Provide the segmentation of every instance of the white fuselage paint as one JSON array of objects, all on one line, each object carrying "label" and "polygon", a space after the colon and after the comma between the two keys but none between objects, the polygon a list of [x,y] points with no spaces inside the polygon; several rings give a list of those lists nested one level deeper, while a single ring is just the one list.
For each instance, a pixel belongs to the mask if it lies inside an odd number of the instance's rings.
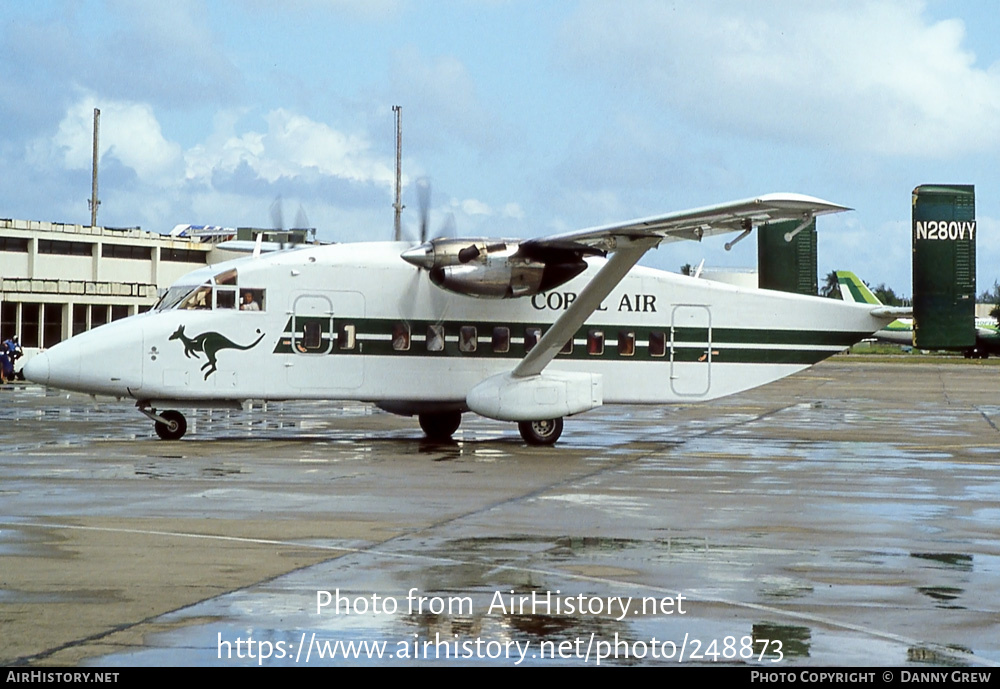
[{"label": "white fuselage paint", "polygon": [[[487,377],[510,371],[524,354],[524,326],[554,323],[604,261],[594,258],[586,273],[545,295],[507,300],[478,299],[440,290],[420,271],[399,258],[408,245],[397,243],[366,243],[302,248],[205,267],[179,280],[177,285],[195,287],[214,275],[235,267],[240,287],[265,290],[262,311],[169,309],[142,314],[104,325],[59,344],[29,363],[29,377],[56,387],[181,406],[220,401],[297,399],[349,399],[383,403],[439,403],[461,405],[469,391]],[[830,341],[835,332],[857,341],[883,327],[888,319],[873,318],[870,306],[764,290],[746,289],[637,266],[622,280],[583,326],[604,332],[604,347],[615,355],[590,359],[586,335],[575,337],[573,358],[558,355],[547,370],[597,373],[603,377],[603,403],[662,403],[707,400],[758,386],[798,371],[850,344]],[[379,319],[415,324],[408,353],[392,353],[389,334],[371,335],[358,325],[354,352],[321,354],[278,351],[289,338],[286,326],[296,311],[325,317],[328,310],[334,324],[365,324]],[[189,342],[206,333],[218,333],[243,348],[260,339],[252,349],[215,349],[216,369],[205,376],[207,341],[190,346],[174,336],[182,325]],[[462,323],[478,324],[479,357],[456,354]],[[427,352],[428,324],[445,323],[450,354]],[[510,326],[510,352],[505,356],[490,356],[492,325]],[[668,335],[667,351],[661,358],[649,359],[647,328],[657,328]],[[671,333],[685,327],[701,329],[703,342],[676,342]],[[636,330],[634,355],[617,355],[618,336]]]}]

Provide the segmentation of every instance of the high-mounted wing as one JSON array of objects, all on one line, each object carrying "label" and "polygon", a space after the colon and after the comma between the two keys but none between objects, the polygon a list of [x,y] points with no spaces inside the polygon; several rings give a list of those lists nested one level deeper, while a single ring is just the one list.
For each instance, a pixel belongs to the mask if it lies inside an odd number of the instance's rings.
[{"label": "high-mounted wing", "polygon": [[[793,235],[819,215],[849,210],[845,207],[808,196],[793,194],[770,194],[759,197],[618,224],[588,229],[522,242],[513,257],[540,257],[550,255],[549,260],[581,260],[588,248],[612,255],[580,293],[572,304],[512,371],[487,378],[472,389],[465,400],[471,410],[490,418],[519,421],[555,418],[582,412],[601,405],[603,397],[601,377],[593,373],[561,371],[542,373],[564,345],[647,251],[663,242],[685,239],[694,240],[727,232],[749,233],[754,227],[779,221],[798,220],[802,223],[788,235]],[[420,258],[434,255],[421,248]]]},{"label": "high-mounted wing", "polygon": [[562,347],[646,252],[663,242],[686,239],[699,241],[706,236],[739,231],[747,232],[759,225],[781,221],[801,220],[803,227],[818,215],[851,210],[846,207],[809,196],[785,193],[764,195],[759,197],[618,224],[582,230],[529,241],[521,244],[522,250],[527,246],[536,251],[550,245],[578,244],[613,253],[612,257],[512,373],[516,378],[539,374]]},{"label": "high-mounted wing", "polygon": [[775,193],[752,198],[610,225],[575,231],[538,239],[529,240],[521,244],[545,246],[565,242],[574,242],[608,252],[615,251],[620,240],[653,237],[660,239],[657,243],[686,239],[699,241],[704,237],[730,232],[749,230],[762,224],[791,220],[802,220],[805,224],[818,215],[846,211],[850,208],[801,194]]}]

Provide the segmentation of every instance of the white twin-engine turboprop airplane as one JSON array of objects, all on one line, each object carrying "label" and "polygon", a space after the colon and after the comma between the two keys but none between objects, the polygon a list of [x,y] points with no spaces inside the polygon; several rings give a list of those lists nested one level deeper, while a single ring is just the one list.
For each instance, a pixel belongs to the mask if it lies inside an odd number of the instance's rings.
[{"label": "white twin-engine turboprop airplane", "polygon": [[664,242],[749,230],[763,223],[799,219],[803,227],[817,215],[849,209],[808,196],[775,193],[745,200],[533,240],[438,239],[417,245],[395,242],[306,246],[234,260],[194,271],[175,283],[150,312],[113,322],[72,338],[33,358],[24,368],[28,379],[60,388],[133,399],[163,439],[179,439],[187,430],[184,416],[170,407],[234,406],[252,400],[329,399],[366,401],[397,414],[416,415],[429,438],[447,439],[458,429],[464,411],[517,423],[528,444],[554,444],[563,429],[563,418],[606,404],[647,404],[709,400],[752,388],[800,371],[868,336],[893,319],[881,307],[722,284],[635,266],[644,253]]}]

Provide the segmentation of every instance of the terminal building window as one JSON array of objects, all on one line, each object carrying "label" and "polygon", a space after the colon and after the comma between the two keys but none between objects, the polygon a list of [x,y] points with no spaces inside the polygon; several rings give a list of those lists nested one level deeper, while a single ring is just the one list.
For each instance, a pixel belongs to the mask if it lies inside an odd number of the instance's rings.
[{"label": "terminal building window", "polygon": [[36,347],[40,346],[39,337],[39,331],[41,304],[37,303],[21,303],[21,324],[20,341],[23,347]]},{"label": "terminal building window", "polygon": [[206,252],[182,249],[170,249],[162,248],[160,256],[161,260],[175,262],[183,262],[203,264],[205,262]]},{"label": "terminal building window", "polygon": [[150,260],[151,256],[151,247],[104,243],[102,246],[102,257],[138,260]]},{"label": "terminal building window", "polygon": [[109,322],[109,310],[108,306],[100,304],[95,304],[91,306],[91,327],[92,329]]},{"label": "terminal building window", "polygon": [[38,239],[38,253],[43,254],[53,254],[73,256],[92,256],[95,244],[84,242],[76,242]]},{"label": "terminal building window", "polygon": [[28,252],[28,239],[24,238],[4,237],[0,237],[0,251],[26,253]]},{"label": "terminal building window", "polygon": [[17,333],[17,312],[18,302],[3,301],[0,305],[0,335],[5,339]]},{"label": "terminal building window", "polygon": [[89,306],[85,304],[74,304],[73,308],[72,335],[77,335],[87,330],[88,314]]},{"label": "terminal building window", "polygon": [[43,325],[42,330],[42,346],[46,348],[51,347],[60,342],[62,338],[62,321],[64,308],[64,304],[52,303],[45,303],[42,310],[43,317],[42,321]]}]

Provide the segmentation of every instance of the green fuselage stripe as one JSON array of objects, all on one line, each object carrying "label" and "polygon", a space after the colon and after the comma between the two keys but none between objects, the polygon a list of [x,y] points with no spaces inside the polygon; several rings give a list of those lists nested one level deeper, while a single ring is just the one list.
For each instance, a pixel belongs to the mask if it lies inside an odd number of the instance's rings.
[{"label": "green fuselage stripe", "polygon": [[[767,363],[811,365],[871,335],[867,332],[717,328],[711,330],[711,352],[708,347],[709,329],[586,324],[577,331],[572,348],[559,354],[556,360],[673,361],[711,361],[717,363]],[[543,332],[552,323],[516,323],[500,325],[494,322],[442,322],[408,321],[410,336],[409,348],[395,349],[392,340],[402,321],[387,319],[332,319],[328,317],[296,316],[289,319],[284,332],[277,343],[273,353],[282,354],[414,357],[452,357],[520,360],[527,351],[524,342],[530,328]],[[445,342],[442,351],[428,351],[427,341],[430,325],[443,327]],[[510,344],[505,351],[494,351],[492,336],[496,327],[508,328]],[[305,324],[319,325],[320,342],[312,341],[313,350],[305,350]],[[603,351],[589,352],[588,337],[594,330],[603,333]],[[462,328],[476,328],[475,348],[460,346]],[[341,331],[345,326],[354,328],[353,347],[347,348],[347,336]],[[657,348],[651,346],[651,338],[664,343]],[[619,338],[624,350],[619,352]]]}]

